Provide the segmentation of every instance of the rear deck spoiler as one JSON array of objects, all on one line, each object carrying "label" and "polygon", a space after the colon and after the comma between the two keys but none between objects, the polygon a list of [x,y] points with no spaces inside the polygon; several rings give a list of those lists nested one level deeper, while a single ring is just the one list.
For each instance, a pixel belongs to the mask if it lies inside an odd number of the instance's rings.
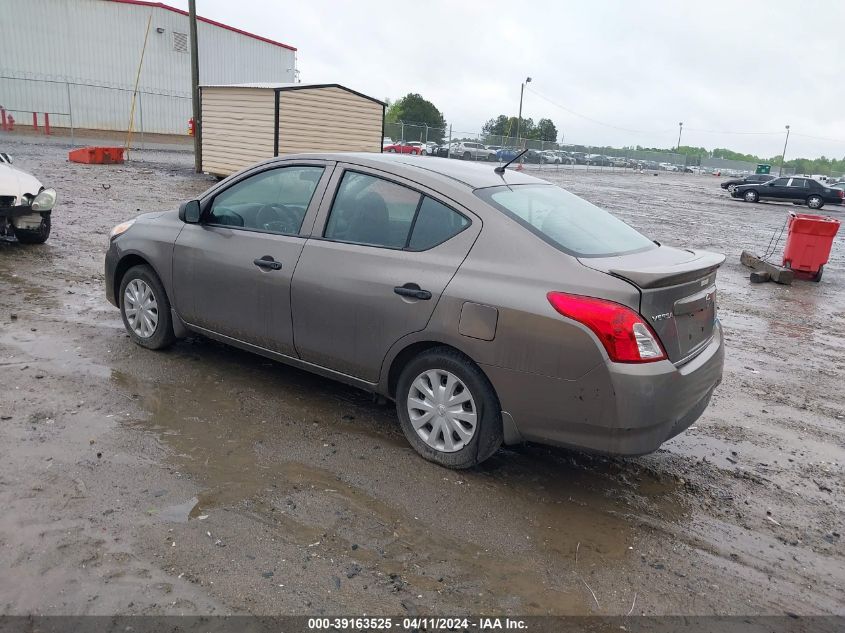
[{"label": "rear deck spoiler", "polygon": [[619,267],[610,268],[608,272],[613,275],[629,281],[644,289],[664,287],[686,283],[710,274],[720,267],[725,260],[725,255],[706,251],[691,251],[696,255],[692,259],[676,264],[666,264],[649,267],[630,269]]}]

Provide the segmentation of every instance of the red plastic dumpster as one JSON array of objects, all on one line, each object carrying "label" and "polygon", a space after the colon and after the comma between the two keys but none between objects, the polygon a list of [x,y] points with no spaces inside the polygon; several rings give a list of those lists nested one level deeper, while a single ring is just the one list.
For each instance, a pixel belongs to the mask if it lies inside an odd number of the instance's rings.
[{"label": "red plastic dumpster", "polygon": [[791,212],[787,227],[788,233],[783,258],[783,266],[790,268],[801,276],[809,277],[813,281],[817,282],[821,280],[824,266],[828,261],[833,242],[841,223],[832,217],[797,213]]}]

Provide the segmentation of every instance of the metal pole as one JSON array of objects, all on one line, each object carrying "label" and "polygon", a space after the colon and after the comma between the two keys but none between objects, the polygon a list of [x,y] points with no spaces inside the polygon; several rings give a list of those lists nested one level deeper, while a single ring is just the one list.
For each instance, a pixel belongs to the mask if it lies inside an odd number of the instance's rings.
[{"label": "metal pole", "polygon": [[782,171],[784,166],[785,158],[785,154],[788,142],[790,126],[786,125],[785,127],[786,131],[786,136],[782,155],[781,164],[779,170],[778,176],[780,177],[782,175]]},{"label": "metal pole", "polygon": [[143,117],[142,96],[142,92],[139,92],[138,95],[139,108],[140,124],[141,149],[145,149],[144,138],[144,126]]},{"label": "metal pole", "polygon": [[516,149],[519,149],[519,142],[521,122],[521,118],[523,99],[524,87],[524,83],[521,84],[520,97],[519,110],[518,117],[516,135]]},{"label": "metal pole", "polygon": [[191,47],[191,82],[192,110],[194,122],[194,139],[195,169],[196,173],[202,173],[201,117],[199,85],[199,67],[197,33],[196,6],[196,0],[189,0],[189,15]]},{"label": "metal pole", "polygon": [[679,122],[679,135],[678,139],[677,148],[678,153],[680,153],[681,139],[682,132],[683,122]]},{"label": "metal pole", "polygon": [[452,126],[450,123],[449,130],[447,149],[447,157],[448,159],[451,155],[452,133]]},{"label": "metal pole", "polygon": [[66,88],[68,109],[70,120],[71,140],[71,144],[72,148],[75,144],[74,137],[74,127],[72,109],[72,105],[69,84],[70,83],[66,82]]}]

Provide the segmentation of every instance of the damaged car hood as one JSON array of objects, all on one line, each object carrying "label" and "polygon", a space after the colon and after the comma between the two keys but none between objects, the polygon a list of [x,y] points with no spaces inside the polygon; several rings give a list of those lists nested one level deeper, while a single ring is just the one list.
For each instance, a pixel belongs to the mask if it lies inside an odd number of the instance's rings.
[{"label": "damaged car hood", "polygon": [[37,195],[43,187],[40,181],[30,174],[11,165],[4,163],[0,163],[0,195],[13,195],[17,198],[24,194]]}]

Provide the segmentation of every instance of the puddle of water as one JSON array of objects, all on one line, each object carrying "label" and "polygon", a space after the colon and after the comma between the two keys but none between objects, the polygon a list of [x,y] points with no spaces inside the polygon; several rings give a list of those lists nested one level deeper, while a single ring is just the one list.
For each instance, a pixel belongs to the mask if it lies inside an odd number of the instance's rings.
[{"label": "puddle of water", "polygon": [[182,503],[169,506],[161,509],[155,514],[163,521],[178,523],[187,523],[189,519],[195,518],[201,514],[198,497],[194,497]]},{"label": "puddle of water", "polygon": [[[184,365],[179,384],[149,383],[115,370],[111,378],[120,390],[137,395],[140,405],[150,414],[134,423],[155,432],[171,451],[180,471],[191,473],[204,487],[195,499],[166,510],[167,520],[181,520],[222,507],[233,507],[283,534],[285,539],[306,546],[330,533],[339,557],[349,554],[350,525],[336,518],[343,515],[359,533],[355,558],[386,574],[403,574],[446,560],[469,583],[484,577],[485,589],[502,601],[521,599],[532,612],[589,613],[591,600],[573,587],[571,573],[578,553],[581,565],[601,564],[604,560],[625,565],[631,546],[645,531],[634,516],[645,511],[666,522],[683,520],[685,511],[674,479],[656,477],[645,468],[624,462],[597,460],[554,449],[531,448],[496,456],[481,469],[460,473],[428,467],[397,473],[395,486],[387,485],[346,457],[349,476],[314,466],[313,454],[323,443],[317,439],[349,434],[373,438],[390,462],[394,455],[399,469],[411,452],[397,428],[393,410],[372,406],[364,393],[204,341],[200,348],[182,347],[177,364]],[[471,524],[480,522],[467,508],[456,508],[453,517],[448,507],[466,497],[448,491],[459,479],[473,487],[479,500],[488,499],[487,513],[494,522],[501,516],[503,531],[519,530],[525,555],[503,555],[481,544],[483,537],[461,538],[461,515]],[[436,521],[419,521],[407,497],[416,485],[419,502],[433,504],[450,522],[446,529],[439,529]],[[279,499],[304,494],[303,508],[311,503],[312,517],[288,514]],[[561,577],[545,578],[546,562],[565,570]],[[418,589],[432,584],[430,577],[420,574]],[[530,556],[540,556],[544,565],[537,565]]]}]

